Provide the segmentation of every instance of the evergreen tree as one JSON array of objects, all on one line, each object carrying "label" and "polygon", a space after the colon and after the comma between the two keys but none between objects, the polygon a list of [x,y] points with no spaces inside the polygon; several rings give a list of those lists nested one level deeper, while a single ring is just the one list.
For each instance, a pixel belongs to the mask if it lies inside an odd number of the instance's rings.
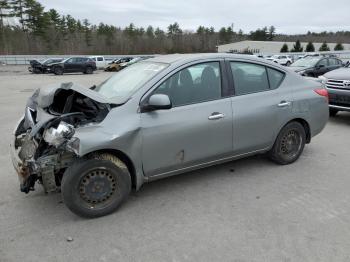
[{"label": "evergreen tree", "polygon": [[303,52],[303,47],[301,45],[300,40],[297,40],[293,47],[294,48],[290,51],[293,52]]},{"label": "evergreen tree", "polygon": [[265,27],[261,29],[257,29],[256,31],[251,31],[249,37],[249,39],[256,41],[268,41],[269,39],[269,34],[268,29],[269,28]]},{"label": "evergreen tree", "polygon": [[181,30],[179,25],[176,21],[174,24],[170,24],[168,27],[168,33],[167,33],[169,37],[172,37],[182,35],[182,30]]},{"label": "evergreen tree", "polygon": [[330,51],[330,49],[327,44],[328,43],[324,42],[323,43],[319,49],[319,51]]},{"label": "evergreen tree", "polygon": [[60,16],[58,12],[54,9],[50,9],[48,12],[49,18],[50,16],[51,24],[57,29],[59,27],[60,21]]},{"label": "evergreen tree", "polygon": [[337,43],[335,47],[334,46],[334,51],[340,51],[344,50],[344,45],[343,47],[342,43]]},{"label": "evergreen tree", "polygon": [[275,36],[276,28],[274,26],[270,26],[268,32],[268,37],[267,37],[269,41],[272,41],[273,40]]},{"label": "evergreen tree", "polygon": [[311,41],[307,43],[309,44],[306,45],[306,50],[304,51],[309,52],[314,52],[315,50],[315,48],[312,42]]},{"label": "evergreen tree", "polygon": [[156,38],[160,39],[165,37],[165,32],[158,27],[157,27],[154,33]]},{"label": "evergreen tree", "polygon": [[85,40],[87,46],[91,46],[91,37],[92,39],[91,31],[90,27],[91,25],[88,20],[89,19],[84,19],[83,22],[83,28]]},{"label": "evergreen tree", "polygon": [[227,28],[223,27],[219,30],[219,39],[220,43],[225,44],[227,43],[226,40],[227,39],[226,34],[226,29]]},{"label": "evergreen tree", "polygon": [[146,34],[149,39],[153,39],[155,36],[154,30],[152,26],[150,26],[152,25],[148,26],[146,30]]},{"label": "evergreen tree", "polygon": [[282,47],[280,51],[282,53],[290,52],[289,51],[289,49],[287,44],[285,43]]}]

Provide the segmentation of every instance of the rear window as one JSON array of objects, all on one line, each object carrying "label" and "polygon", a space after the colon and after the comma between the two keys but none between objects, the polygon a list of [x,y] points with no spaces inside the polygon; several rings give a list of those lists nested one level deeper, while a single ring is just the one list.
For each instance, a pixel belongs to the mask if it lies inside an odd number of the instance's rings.
[{"label": "rear window", "polygon": [[284,78],[285,74],[277,70],[271,68],[267,68],[268,77],[269,79],[270,89],[275,89],[279,87],[282,82]]},{"label": "rear window", "polygon": [[250,63],[242,62],[231,62],[231,69],[233,74],[235,93],[237,95],[241,95],[269,90],[269,86],[268,79],[266,71],[265,66]]},{"label": "rear window", "polygon": [[235,95],[242,95],[266,91],[278,88],[284,79],[285,73],[275,69],[262,65],[245,62],[230,62],[233,79],[234,83]]},{"label": "rear window", "polygon": [[97,57],[97,61],[103,61],[103,57]]}]

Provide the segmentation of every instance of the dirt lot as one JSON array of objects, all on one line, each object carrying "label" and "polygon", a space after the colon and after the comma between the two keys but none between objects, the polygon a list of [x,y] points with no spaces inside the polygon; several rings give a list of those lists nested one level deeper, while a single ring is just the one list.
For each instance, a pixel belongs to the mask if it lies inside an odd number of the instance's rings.
[{"label": "dirt lot", "polygon": [[[45,195],[40,187],[28,195],[19,192],[19,184],[9,156],[9,146],[12,129],[23,111],[26,99],[38,87],[53,83],[73,81],[88,86],[99,83],[112,74],[99,71],[92,75],[74,74],[61,76],[45,75],[32,75],[26,72],[24,67],[10,67],[0,66],[0,130],[2,137],[0,144],[0,262],[30,261],[222,261],[350,261],[350,138],[350,114],[342,113],[330,120],[325,130],[308,145],[299,161],[290,166],[278,166],[261,157],[254,157],[185,174],[144,185],[139,192],[133,193],[128,201],[115,213],[109,216],[93,220],[82,219],[71,213],[64,205],[59,194]],[[66,241],[69,236],[74,241]]]}]

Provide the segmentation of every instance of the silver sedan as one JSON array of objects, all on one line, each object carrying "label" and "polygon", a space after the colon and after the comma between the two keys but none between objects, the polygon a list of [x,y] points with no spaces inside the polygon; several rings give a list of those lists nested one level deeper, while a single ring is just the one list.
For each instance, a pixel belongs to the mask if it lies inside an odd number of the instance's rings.
[{"label": "silver sedan", "polygon": [[39,181],[47,192],[61,190],[65,204],[76,214],[87,217],[97,217],[111,213],[126,199],[133,187],[137,191],[145,182],[257,154],[265,154],[276,163],[284,165],[295,162],[302,153],[305,144],[322,131],[328,119],[328,92],[319,82],[305,79],[283,67],[258,58],[226,54],[177,54],[161,56],[139,62],[117,73],[98,86],[87,88],[70,83],[45,87],[37,90],[28,100],[24,116],[19,122],[15,130],[11,147],[13,162],[19,176],[21,191],[27,193],[34,189],[35,183]]}]

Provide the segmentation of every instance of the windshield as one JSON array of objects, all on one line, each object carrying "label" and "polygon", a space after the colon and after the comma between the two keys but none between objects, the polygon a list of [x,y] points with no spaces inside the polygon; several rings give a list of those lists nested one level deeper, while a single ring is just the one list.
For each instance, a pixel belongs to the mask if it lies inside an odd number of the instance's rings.
[{"label": "windshield", "polygon": [[316,65],[316,64],[319,60],[319,58],[303,58],[298,60],[289,66],[293,67],[312,67]]},{"label": "windshield", "polygon": [[114,103],[118,103],[121,101],[125,101],[140,88],[157,74],[166,68],[169,65],[164,63],[146,62],[138,62],[128,67],[117,73],[113,76],[95,88],[95,91],[99,93],[109,99]]}]

